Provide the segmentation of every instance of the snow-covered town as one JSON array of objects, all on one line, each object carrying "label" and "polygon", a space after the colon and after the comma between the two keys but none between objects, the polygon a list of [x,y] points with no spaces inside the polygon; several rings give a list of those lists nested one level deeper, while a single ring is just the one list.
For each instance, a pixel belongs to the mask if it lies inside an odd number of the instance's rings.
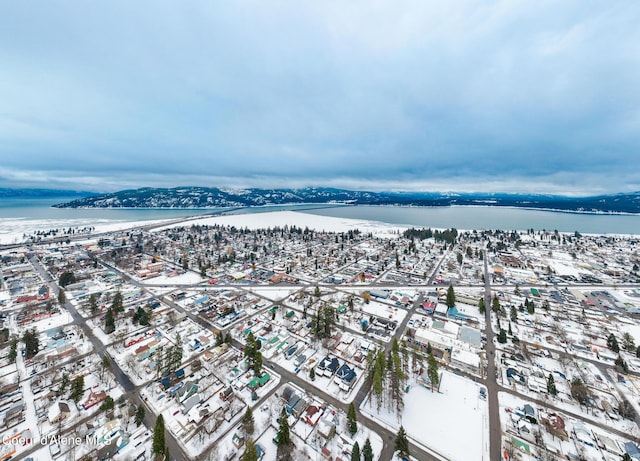
[{"label": "snow-covered town", "polygon": [[389,460],[393,459],[483,461],[514,460],[640,460],[640,269],[640,238],[629,235],[586,235],[539,230],[503,231],[412,228],[286,211],[131,224],[131,228],[58,229],[24,236],[24,243],[0,245],[0,459],[51,460]]}]

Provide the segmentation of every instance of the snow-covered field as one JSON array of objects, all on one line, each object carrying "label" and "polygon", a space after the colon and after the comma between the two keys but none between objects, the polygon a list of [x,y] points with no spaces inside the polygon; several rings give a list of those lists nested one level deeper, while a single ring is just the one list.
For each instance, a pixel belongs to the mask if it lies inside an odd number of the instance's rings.
[{"label": "snow-covered field", "polygon": [[[376,221],[369,221],[354,219],[323,216],[291,211],[277,211],[275,212],[242,214],[211,217],[189,221],[189,225],[227,225],[239,228],[257,229],[259,228],[292,226],[330,232],[346,232],[357,229],[361,231],[379,236],[394,237],[407,228]],[[179,223],[158,228],[157,231],[174,227],[183,226],[185,224]]]},{"label": "snow-covered field", "polygon": [[[337,232],[345,232],[356,229],[382,237],[395,237],[407,227],[393,225],[381,222],[323,216],[291,211],[275,211],[277,212],[255,213],[210,217],[199,219],[189,219],[188,224],[209,225],[220,224],[252,229],[270,227],[281,227],[288,226],[307,227],[318,231]],[[91,227],[95,228],[94,232],[109,232],[127,229],[144,225],[157,224],[176,220],[172,219],[141,221],[116,221],[108,219],[61,219],[57,220],[17,218],[3,219],[0,225],[0,244],[18,243],[38,231],[46,231],[52,229],[62,229]],[[162,227],[157,230],[186,225],[183,222]]]},{"label": "snow-covered field", "polygon": [[477,461],[489,459],[488,422],[488,408],[486,400],[482,400],[479,395],[481,385],[443,370],[439,392],[433,392],[414,381],[408,393],[404,395],[404,409],[401,422],[395,414],[386,410],[384,404],[378,414],[374,403],[370,405],[367,399],[360,408],[362,412],[395,432],[402,423],[410,438],[418,444],[423,446],[446,458],[454,460]]},{"label": "snow-covered field", "polygon": [[47,231],[53,229],[65,229],[72,228],[81,229],[87,227],[93,227],[97,233],[116,231],[146,225],[166,222],[170,219],[143,221],[116,221],[109,219],[91,219],[87,218],[77,219],[39,219],[17,218],[5,218],[0,221],[0,244],[6,244],[19,243],[25,241],[27,237],[38,231]]}]

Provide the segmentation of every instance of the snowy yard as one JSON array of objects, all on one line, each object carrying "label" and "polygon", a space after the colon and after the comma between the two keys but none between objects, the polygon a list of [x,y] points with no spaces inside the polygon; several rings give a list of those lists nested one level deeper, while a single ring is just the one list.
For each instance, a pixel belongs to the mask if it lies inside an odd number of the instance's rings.
[{"label": "snowy yard", "polygon": [[444,370],[441,377],[440,392],[433,392],[414,381],[409,392],[404,397],[404,409],[401,421],[383,405],[379,413],[376,411],[374,402],[370,407],[368,399],[361,407],[362,412],[395,432],[402,423],[409,437],[419,445],[423,446],[452,460],[478,461],[489,459],[488,426],[488,403],[480,398],[479,393],[481,385]]}]

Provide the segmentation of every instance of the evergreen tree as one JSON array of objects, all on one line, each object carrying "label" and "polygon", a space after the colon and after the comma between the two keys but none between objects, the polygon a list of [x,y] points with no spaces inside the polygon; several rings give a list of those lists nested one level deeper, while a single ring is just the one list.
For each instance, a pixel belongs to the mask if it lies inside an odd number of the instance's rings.
[{"label": "evergreen tree", "polygon": [[140,426],[144,420],[145,414],[146,412],[144,406],[141,404],[137,406],[134,418],[134,423],[135,421],[136,426]]},{"label": "evergreen tree", "polygon": [[58,302],[62,305],[66,303],[66,298],[65,291],[62,289],[60,289],[58,293]]},{"label": "evergreen tree", "polygon": [[17,338],[13,338],[10,342],[10,349],[9,353],[7,357],[10,363],[14,363],[16,360],[17,356],[18,340]]},{"label": "evergreen tree", "polygon": [[492,311],[495,313],[499,312],[501,307],[498,297],[494,295],[493,299],[492,300]]},{"label": "evergreen tree", "polygon": [[171,363],[170,370],[174,371],[179,369],[181,365],[183,356],[183,344],[180,336],[177,332],[176,335],[174,345],[171,350],[171,355],[169,359]]},{"label": "evergreen tree", "polygon": [[74,379],[71,383],[70,398],[77,403],[82,397],[84,393],[84,376],[80,375]]},{"label": "evergreen tree", "polygon": [[100,406],[100,410],[105,411],[105,412],[113,409],[115,404],[113,399],[111,396],[107,396]]},{"label": "evergreen tree", "polygon": [[625,361],[621,356],[622,355],[618,355],[618,356],[614,362],[614,363],[619,370],[624,372],[625,373],[629,372],[628,371],[628,366]]},{"label": "evergreen tree", "polygon": [[112,308],[113,313],[117,315],[118,314],[124,312],[123,297],[122,293],[119,291],[117,291],[113,299],[111,308]]},{"label": "evergreen tree", "polygon": [[90,295],[89,300],[89,310],[91,314],[91,315],[95,315],[98,309],[97,302],[97,297],[95,293]]},{"label": "evergreen tree", "polygon": [[498,342],[502,344],[506,343],[507,341],[507,332],[502,328],[500,328],[500,331],[497,337]]},{"label": "evergreen tree", "polygon": [[547,383],[547,390],[550,395],[555,396],[557,395],[557,389],[555,383],[554,376],[550,373],[549,372]]},{"label": "evergreen tree", "polygon": [[311,381],[315,381],[316,376],[315,372],[315,368],[313,367],[312,367],[309,372],[309,377]]},{"label": "evergreen tree", "polygon": [[513,336],[512,328],[511,323],[510,321],[508,324],[508,332],[509,336]]},{"label": "evergreen tree", "polygon": [[351,461],[361,461],[361,455],[359,445],[357,441],[356,441],[353,446],[351,453],[351,458],[350,456]]},{"label": "evergreen tree", "polygon": [[357,433],[358,429],[357,420],[357,416],[354,404],[355,403],[351,402],[348,408],[347,419],[347,426],[349,434],[353,437]]},{"label": "evergreen tree", "polygon": [[250,406],[248,406],[246,411],[242,418],[241,422],[245,437],[249,437],[253,434],[254,430],[254,418],[252,410]]},{"label": "evergreen tree", "polygon": [[535,311],[535,303],[532,301],[528,301],[530,302],[526,302],[527,306],[526,305],[528,314],[532,315]]},{"label": "evergreen tree", "polygon": [[383,398],[384,384],[384,378],[386,374],[386,368],[387,370],[386,362],[386,358],[383,349],[379,349],[376,356],[373,368],[373,392],[376,397],[377,409],[379,410],[381,406]]},{"label": "evergreen tree", "polygon": [[260,351],[256,351],[254,359],[253,368],[255,374],[259,376],[261,376],[262,369],[263,365],[263,359],[262,354]]},{"label": "evergreen tree", "polygon": [[105,325],[104,329],[106,334],[110,334],[114,332],[115,330],[115,321],[112,309],[109,307],[106,312],[104,320],[105,321]]},{"label": "evergreen tree", "polygon": [[431,385],[431,389],[433,392],[434,386],[437,387],[439,383],[438,367],[438,363],[435,357],[431,353],[427,360],[427,375],[430,381]]},{"label": "evergreen tree", "polygon": [[249,332],[246,337],[245,341],[244,354],[245,359],[247,359],[249,367],[252,368],[254,364],[256,355],[258,348],[257,341],[253,333],[254,332]]},{"label": "evergreen tree", "polygon": [[636,349],[635,342],[633,337],[630,333],[626,332],[622,336],[624,349],[628,351],[632,351]]},{"label": "evergreen tree", "polygon": [[614,334],[610,333],[607,339],[607,345],[609,349],[616,353],[618,353],[620,350],[617,340]]},{"label": "evergreen tree", "polygon": [[153,454],[165,454],[165,428],[164,419],[161,413],[157,418],[155,423],[153,435],[152,450]]},{"label": "evergreen tree", "polygon": [[64,372],[63,371],[61,379],[60,386],[60,387],[57,393],[58,395],[62,395],[64,393],[69,382],[69,377],[68,373]]},{"label": "evergreen tree", "polygon": [[277,433],[277,460],[288,461],[291,459],[292,444],[288,419],[288,415],[285,407],[283,407],[280,414],[279,421],[279,427]]},{"label": "evergreen tree", "polygon": [[26,330],[23,335],[22,340],[25,345],[25,358],[30,359],[34,357],[38,353],[40,345],[37,330],[36,332],[35,328],[30,330]]},{"label": "evergreen tree", "polygon": [[367,438],[363,447],[362,451],[363,461],[373,461],[374,456],[371,444],[369,438]]},{"label": "evergreen tree", "polygon": [[58,282],[61,287],[66,287],[67,285],[75,283],[76,279],[74,273],[71,271],[66,271],[61,274],[59,278],[59,282]]},{"label": "evergreen tree", "polygon": [[449,307],[454,307],[456,302],[456,298],[453,286],[449,285],[446,296],[446,305]]},{"label": "evergreen tree", "polygon": [[258,461],[258,451],[255,442],[249,438],[246,443],[245,447],[245,451],[241,457],[241,461]]},{"label": "evergreen tree", "polygon": [[515,306],[513,305],[511,305],[510,310],[510,320],[514,322],[517,321],[517,311]]},{"label": "evergreen tree", "polygon": [[409,446],[409,442],[405,431],[402,425],[397,434],[394,444],[394,451],[398,453],[398,456],[402,459],[409,459],[410,455]]},{"label": "evergreen tree", "polygon": [[484,314],[486,312],[486,308],[484,298],[480,298],[479,303],[478,301],[478,306],[480,314]]}]

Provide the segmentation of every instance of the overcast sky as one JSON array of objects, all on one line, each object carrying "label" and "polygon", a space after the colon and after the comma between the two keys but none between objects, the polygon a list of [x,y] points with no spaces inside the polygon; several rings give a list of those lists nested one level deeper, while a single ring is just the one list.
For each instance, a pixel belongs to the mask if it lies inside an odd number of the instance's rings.
[{"label": "overcast sky", "polygon": [[0,187],[42,187],[110,191],[133,187],[182,185],[279,187],[326,186],[380,190],[493,191],[586,194],[640,190],[640,3],[636,1],[485,1],[241,1],[58,1],[9,1],[0,3]]}]

